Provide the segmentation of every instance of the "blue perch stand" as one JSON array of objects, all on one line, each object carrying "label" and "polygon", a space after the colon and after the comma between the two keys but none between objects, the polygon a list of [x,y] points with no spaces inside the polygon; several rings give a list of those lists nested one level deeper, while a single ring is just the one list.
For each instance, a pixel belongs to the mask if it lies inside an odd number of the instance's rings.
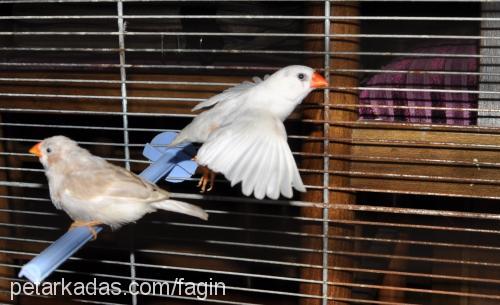
[{"label": "blue perch stand", "polygon": [[[139,175],[144,179],[149,181],[155,183],[165,176],[165,181],[176,183],[181,182],[191,177],[195,172],[197,165],[192,159],[197,151],[191,144],[181,145],[174,147],[166,147],[178,134],[174,132],[163,132],[155,137],[151,142],[145,145],[143,155],[153,162]],[[24,277],[38,285],[64,262],[89,241],[92,239],[92,235],[88,228],[83,227],[79,227],[67,232],[28,263],[22,267],[18,277]],[[103,228],[101,227],[93,227],[98,234]]]}]

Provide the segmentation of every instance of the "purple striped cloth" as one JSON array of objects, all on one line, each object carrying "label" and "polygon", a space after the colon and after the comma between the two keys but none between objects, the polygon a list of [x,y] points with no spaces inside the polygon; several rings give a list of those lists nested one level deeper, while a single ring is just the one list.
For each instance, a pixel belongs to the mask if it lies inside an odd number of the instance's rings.
[{"label": "purple striped cloth", "polygon": [[[476,125],[477,112],[467,109],[477,109],[477,94],[448,92],[434,92],[425,89],[442,90],[477,90],[478,82],[478,76],[466,72],[478,72],[478,58],[466,57],[440,57],[439,54],[478,54],[477,44],[468,41],[459,43],[446,43],[420,48],[412,53],[437,54],[434,56],[397,58],[382,68],[382,70],[400,70],[411,71],[416,73],[397,72],[393,73],[378,73],[369,78],[363,85],[364,89],[360,91],[359,110],[360,119],[364,119],[388,121],[399,121],[415,123],[437,123],[453,125]],[[453,74],[438,74],[418,73],[419,71],[464,72]],[[398,89],[424,89],[416,91],[407,91]],[[383,88],[376,91],[375,88]]]}]

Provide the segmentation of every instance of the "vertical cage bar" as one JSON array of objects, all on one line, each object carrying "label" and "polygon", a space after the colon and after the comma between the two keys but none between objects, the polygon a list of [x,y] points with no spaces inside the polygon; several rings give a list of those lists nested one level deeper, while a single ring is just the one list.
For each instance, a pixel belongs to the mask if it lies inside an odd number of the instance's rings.
[{"label": "vertical cage bar", "polygon": [[[118,34],[119,50],[120,72],[120,78],[121,82],[120,86],[122,98],[122,106],[123,138],[124,146],[125,168],[130,171],[130,153],[129,144],[128,121],[127,81],[125,64],[126,66],[125,47],[125,24],[123,16],[123,4],[122,0],[117,1],[117,7],[118,19],[117,17],[119,36]],[[130,230],[130,244],[129,253],[130,269],[131,281],[134,282],[136,277],[135,260],[134,231],[133,225]],[[132,305],[137,305],[137,295],[131,292]]]},{"label": "vertical cage bar", "polygon": [[[323,128],[324,135],[323,150],[324,157],[323,158],[323,205],[323,236],[322,240],[323,254],[322,261],[323,273],[322,278],[323,282],[322,287],[322,305],[328,305],[328,278],[329,256],[328,252],[329,248],[329,240],[328,236],[329,230],[329,210],[328,206],[330,201],[329,198],[329,164],[330,162],[328,149],[329,147],[329,136],[330,124],[328,123],[330,119],[329,110],[329,90],[328,88],[324,90],[324,106],[323,113],[325,122]],[[330,67],[330,40],[329,36],[330,32],[330,1],[326,0],[324,4],[324,53],[324,76],[329,83],[330,77],[329,73]]]},{"label": "vertical cage bar", "polygon": [[[324,237],[322,238],[307,239],[303,241],[303,248],[319,250],[317,253],[305,253],[301,258],[301,263],[322,266],[322,268],[302,268],[301,273],[301,278],[318,282],[318,284],[304,283],[300,285],[300,293],[317,296],[320,298],[301,298],[299,305],[321,305],[329,303],[325,297],[325,293],[331,294],[332,289],[324,286],[325,276],[328,280],[329,273],[324,266],[332,263],[324,259],[331,259],[331,255],[326,255],[325,250],[329,245],[325,244],[327,238],[325,228],[325,208],[303,207],[300,214],[305,217],[317,219],[318,222],[301,224],[301,232]],[[317,141],[305,141],[301,147],[302,152],[317,154],[319,158],[303,158],[300,168],[314,169],[319,174],[303,175],[305,185],[313,185],[324,186],[326,181],[330,184],[331,177],[325,177],[325,159],[324,154],[326,150],[325,145],[328,141],[321,140]],[[308,20],[305,24],[305,32],[317,36],[306,39],[304,49],[308,51],[324,53],[325,48],[330,49],[330,46],[325,47],[325,42],[329,43],[329,39],[325,34],[325,23],[322,19]],[[314,107],[304,107],[302,113],[303,119],[322,120],[326,117],[324,104],[328,104],[328,100],[324,100],[325,92],[317,90],[311,93],[303,103],[316,106]],[[318,189],[311,188],[302,196],[302,200],[320,203],[329,202],[329,198],[325,199],[325,194],[329,194],[324,188]],[[307,4],[307,14],[319,17],[325,17],[325,1]],[[325,68],[325,55],[310,56],[305,63],[313,68]],[[323,124],[307,131],[306,136],[313,138],[322,138],[326,133],[330,133],[330,130],[325,131],[325,125]]]},{"label": "vertical cage bar", "polygon": [[[329,66],[333,69],[359,69],[359,59],[356,54],[359,50],[359,38],[354,36],[360,34],[360,27],[359,20],[339,20],[331,19],[329,32],[331,36],[329,49],[333,54],[349,52],[354,55],[331,55]],[[339,109],[334,105],[339,104],[357,105],[358,101],[358,95],[356,91],[348,90],[335,90],[330,92],[328,98],[325,102],[331,106],[329,112],[330,122],[347,121],[355,121],[357,117],[357,108],[347,109]],[[333,304],[350,304],[342,299],[352,298],[352,288],[349,284],[353,282],[353,274],[339,270],[330,270],[328,280],[334,284],[328,291],[329,297],[334,298]],[[359,17],[359,2],[332,2],[330,8],[330,17]],[[336,87],[359,87],[358,75],[354,74],[333,73],[329,77],[330,84]],[[353,139],[353,129],[348,126],[341,126],[334,124],[330,124],[329,135],[330,139]],[[329,193],[329,201],[338,204],[356,204],[355,194],[336,190]],[[329,267],[353,267],[356,258],[333,254],[329,258]],[[351,146],[348,142],[344,143],[331,141],[326,151],[330,154],[352,155]],[[351,220],[355,218],[354,211],[329,209],[328,221],[337,221]],[[338,252],[347,251],[353,251],[354,245],[352,241],[346,240],[337,240],[331,239],[328,247],[330,251]],[[329,187],[337,188],[350,187],[351,181],[350,177],[336,174],[330,176]],[[328,234],[338,236],[356,236],[355,228],[351,226],[330,226]],[[331,157],[329,167],[338,171],[350,171],[351,165],[350,160],[332,159]],[[338,34],[344,34],[353,35],[353,37],[334,37]]]},{"label": "vertical cage bar", "polygon": [[126,71],[125,67],[126,63],[125,56],[125,40],[124,36],[125,28],[125,24],[123,18],[123,4],[121,0],[117,2],[118,17],[119,43],[120,76],[121,82],[122,108],[123,117],[122,115],[124,132],[123,133],[124,148],[125,166],[127,170],[130,170],[130,156],[129,145],[128,122],[128,117],[127,113],[128,109],[127,93],[126,76]]}]

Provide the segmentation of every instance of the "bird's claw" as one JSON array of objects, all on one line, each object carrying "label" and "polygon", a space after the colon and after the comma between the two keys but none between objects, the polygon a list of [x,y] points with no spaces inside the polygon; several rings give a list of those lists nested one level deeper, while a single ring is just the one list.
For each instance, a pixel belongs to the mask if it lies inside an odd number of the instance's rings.
[{"label": "bird's claw", "polygon": [[80,227],[87,227],[93,237],[92,240],[96,240],[97,238],[97,233],[94,227],[95,226],[101,225],[102,223],[98,221],[77,221],[79,220],[75,221],[70,225],[69,231],[70,230]]},{"label": "bird's claw", "polygon": [[[200,193],[210,192],[213,188],[215,177],[215,172],[211,171],[211,170],[204,166],[200,166],[200,170],[202,171],[202,177],[201,177],[197,186],[198,187],[200,188]],[[209,186],[207,190],[207,185],[209,185]]]}]

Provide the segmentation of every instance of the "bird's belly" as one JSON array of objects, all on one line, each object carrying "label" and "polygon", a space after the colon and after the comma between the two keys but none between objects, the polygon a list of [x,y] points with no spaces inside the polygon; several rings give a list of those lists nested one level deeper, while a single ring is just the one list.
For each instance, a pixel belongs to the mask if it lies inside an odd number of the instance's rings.
[{"label": "bird's belly", "polygon": [[98,220],[110,226],[114,229],[126,224],[130,223],[135,222],[141,218],[147,213],[154,211],[155,210],[151,208],[150,204],[133,202],[119,202],[105,205],[102,209],[102,211],[98,217]]},{"label": "bird's belly", "polygon": [[93,206],[88,203],[75,200],[68,200],[63,196],[62,201],[61,199],[62,203],[61,208],[75,221],[90,221],[95,220],[94,217],[97,212]]},{"label": "bird's belly", "polygon": [[125,224],[137,221],[139,219],[145,214],[153,211],[149,204],[128,201],[112,202],[99,201],[95,202],[86,202],[72,199],[70,200],[63,200],[64,203],[62,207],[65,212],[74,220],[87,221],[97,221],[110,226],[115,229]]}]

